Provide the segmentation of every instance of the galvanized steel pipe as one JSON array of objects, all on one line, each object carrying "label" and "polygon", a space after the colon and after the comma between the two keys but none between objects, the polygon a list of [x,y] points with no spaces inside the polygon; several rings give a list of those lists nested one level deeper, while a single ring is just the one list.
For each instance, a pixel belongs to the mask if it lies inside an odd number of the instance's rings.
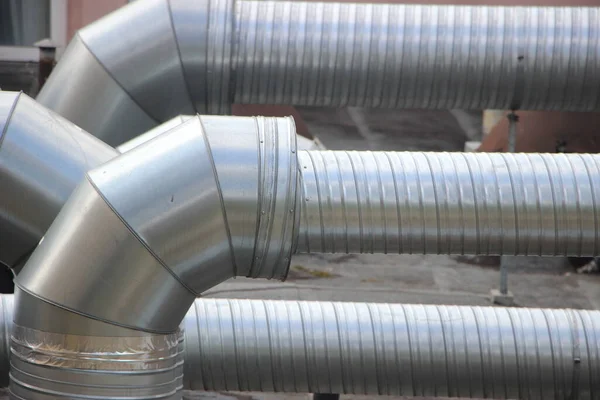
[{"label": "galvanized steel pipe", "polygon": [[[74,396],[110,398],[127,391],[129,398],[176,398],[182,380],[177,335],[178,326],[197,294],[234,275],[285,279],[293,251],[308,251],[466,253],[598,255],[596,204],[599,193],[598,155],[527,155],[509,156],[484,154],[297,152],[293,122],[290,118],[191,117],[188,121],[86,173],[19,275],[12,351],[20,357],[12,366],[11,390],[15,398],[68,398]],[[121,363],[121,345],[128,359]],[[437,383],[439,390],[454,390]],[[328,391],[325,386],[309,390]]]},{"label": "galvanized steel pipe", "polygon": [[231,103],[289,104],[320,106],[353,106],[407,108],[518,109],[578,111],[599,111],[600,8],[503,7],[333,3],[243,0],[210,0],[199,2],[192,0],[139,0],[79,31],[37,98],[42,103],[113,145],[117,145],[163,121],[183,113],[228,113]]},{"label": "galvanized steel pipe", "polygon": [[[209,299],[197,299],[183,321],[185,358],[183,388],[194,390],[224,391],[330,392],[381,395],[538,399],[557,398],[595,399],[600,391],[600,384],[596,376],[600,368],[598,349],[600,337],[600,312],[595,311],[384,304]],[[12,295],[0,296],[0,385],[8,384],[9,334],[12,330]]]},{"label": "galvanized steel pipe", "polygon": [[301,213],[297,252],[464,254],[561,256],[591,256],[599,252],[600,156],[585,154],[430,153],[414,152],[377,152],[301,151],[298,155],[302,189]]},{"label": "galvanized steel pipe", "polygon": [[596,399],[600,393],[600,381],[597,377],[600,370],[600,311],[385,304],[210,299],[197,300],[185,319],[185,380],[191,380],[185,385],[193,389],[212,390],[340,393],[387,395],[523,399]]},{"label": "galvanized steel pipe", "polygon": [[[0,186],[2,193],[0,200],[0,261],[18,272],[21,268],[79,182],[84,178],[86,172],[180,125],[193,116],[178,116],[114,149],[60,116],[39,104],[23,93],[0,91]],[[233,117],[201,116],[204,127],[216,135],[224,134],[252,138],[256,136],[257,121],[250,117]],[[308,148],[315,143],[305,138],[298,148]]]}]

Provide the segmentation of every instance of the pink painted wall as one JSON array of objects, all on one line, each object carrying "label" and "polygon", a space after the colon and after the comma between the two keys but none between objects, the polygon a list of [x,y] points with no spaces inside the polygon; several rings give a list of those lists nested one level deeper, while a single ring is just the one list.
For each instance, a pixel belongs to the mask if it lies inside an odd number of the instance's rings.
[{"label": "pink painted wall", "polygon": [[70,41],[76,31],[82,27],[94,21],[116,9],[126,4],[127,0],[68,0],[67,36]]}]

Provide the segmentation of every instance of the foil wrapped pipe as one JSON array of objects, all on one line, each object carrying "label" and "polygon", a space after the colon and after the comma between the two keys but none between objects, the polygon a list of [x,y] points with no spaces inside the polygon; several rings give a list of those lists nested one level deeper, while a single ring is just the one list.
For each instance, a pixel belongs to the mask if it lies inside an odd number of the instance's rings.
[{"label": "foil wrapped pipe", "polygon": [[[600,388],[596,375],[600,367],[598,352],[600,329],[599,311],[353,303],[210,299],[196,299],[182,323],[185,358],[183,388],[191,390],[293,392],[325,391],[357,394],[509,399],[597,398]],[[8,384],[9,338],[12,329],[12,295],[2,295],[0,299],[2,306],[0,317],[0,385]]]},{"label": "foil wrapped pipe", "polygon": [[40,102],[112,145],[116,146],[178,114],[227,114],[232,103],[444,109],[506,109],[588,111],[599,111],[600,8],[503,7],[335,3],[240,0],[140,0],[121,8],[78,32],[38,96]]}]

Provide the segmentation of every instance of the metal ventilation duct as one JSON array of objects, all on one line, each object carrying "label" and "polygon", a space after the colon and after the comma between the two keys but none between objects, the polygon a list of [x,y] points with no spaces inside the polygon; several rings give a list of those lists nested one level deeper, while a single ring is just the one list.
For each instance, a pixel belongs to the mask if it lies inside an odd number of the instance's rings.
[{"label": "metal ventilation duct", "polygon": [[[600,390],[599,381],[594,376],[600,368],[600,359],[596,351],[600,316],[597,311],[379,304],[211,299],[197,299],[183,321],[185,358],[183,389],[225,391],[329,392],[380,395],[537,399],[558,398],[595,398]],[[13,315],[13,295],[0,296],[0,386],[8,385],[9,349]]]},{"label": "metal ventilation duct", "polygon": [[40,105],[23,93],[0,91],[0,186],[2,193],[0,204],[0,261],[10,266],[18,266],[31,253],[77,185],[83,178],[87,170],[94,168],[115,157],[118,153],[112,148],[60,116]]},{"label": "metal ventilation duct", "polygon": [[[294,123],[288,118],[249,118],[213,117],[214,126],[198,116],[91,171],[74,192],[17,278],[18,294],[15,322],[29,339],[16,344],[34,347],[45,341],[44,331],[57,354],[78,352],[78,342],[60,342],[60,335],[90,336],[101,350],[104,336],[146,337],[166,343],[159,351],[175,352],[172,336],[197,294],[233,275],[285,279],[293,251],[312,251],[461,253],[598,255],[597,240],[598,234],[597,203],[600,187],[598,168],[600,155],[520,155],[516,158],[475,154],[466,159],[460,154],[430,153],[296,152]],[[85,363],[46,365],[30,359],[26,368],[38,391],[53,391],[44,383],[48,373],[64,379],[64,393],[80,393],[82,383],[68,368],[92,368]],[[165,366],[150,371],[147,379],[157,384],[152,396],[171,396],[172,387],[163,383]],[[112,379],[117,363],[108,363],[105,370],[97,370],[111,394],[125,383]],[[235,135],[237,123],[253,125],[253,135]],[[30,392],[26,385],[18,387],[23,395]],[[170,370],[175,371],[177,362],[174,358]]]},{"label": "metal ventilation duct", "polygon": [[[11,267],[15,272],[19,271],[77,185],[84,177],[87,171],[96,167],[126,151],[138,146],[179,125],[192,116],[182,116],[174,118],[121,146],[114,149],[33,100],[25,94],[0,91],[0,186],[3,190],[0,202],[0,261]],[[250,117],[233,117],[201,116],[204,126],[213,135],[256,136],[257,120]]]},{"label": "metal ventilation duct", "polygon": [[597,94],[600,90],[600,8],[500,7],[401,5],[239,0],[139,0],[122,8],[78,32],[39,95],[39,101],[112,145],[117,145],[179,114],[205,113],[216,114],[228,113],[231,103],[289,104],[319,106],[354,106],[404,108],[518,109],[580,111],[598,111],[600,107]]}]

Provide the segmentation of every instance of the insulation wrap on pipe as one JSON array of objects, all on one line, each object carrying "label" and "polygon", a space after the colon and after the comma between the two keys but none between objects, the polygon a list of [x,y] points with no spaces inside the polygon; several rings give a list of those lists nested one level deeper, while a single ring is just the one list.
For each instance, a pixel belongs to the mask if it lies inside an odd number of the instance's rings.
[{"label": "insulation wrap on pipe", "polygon": [[599,250],[600,156],[585,154],[428,153],[418,152],[378,152],[300,151],[297,157],[301,174],[301,216],[297,252],[336,253],[394,253],[576,256],[595,256]]},{"label": "insulation wrap on pipe", "polygon": [[[227,114],[232,103],[444,109],[501,109],[598,111],[600,86],[600,9],[577,7],[506,7],[376,4],[238,0],[137,0],[79,31],[38,96],[39,101],[110,144],[115,146],[178,114],[195,113]],[[66,81],[73,90],[64,91]],[[88,96],[91,87],[95,96]],[[147,46],[149,40],[157,46]]]}]

